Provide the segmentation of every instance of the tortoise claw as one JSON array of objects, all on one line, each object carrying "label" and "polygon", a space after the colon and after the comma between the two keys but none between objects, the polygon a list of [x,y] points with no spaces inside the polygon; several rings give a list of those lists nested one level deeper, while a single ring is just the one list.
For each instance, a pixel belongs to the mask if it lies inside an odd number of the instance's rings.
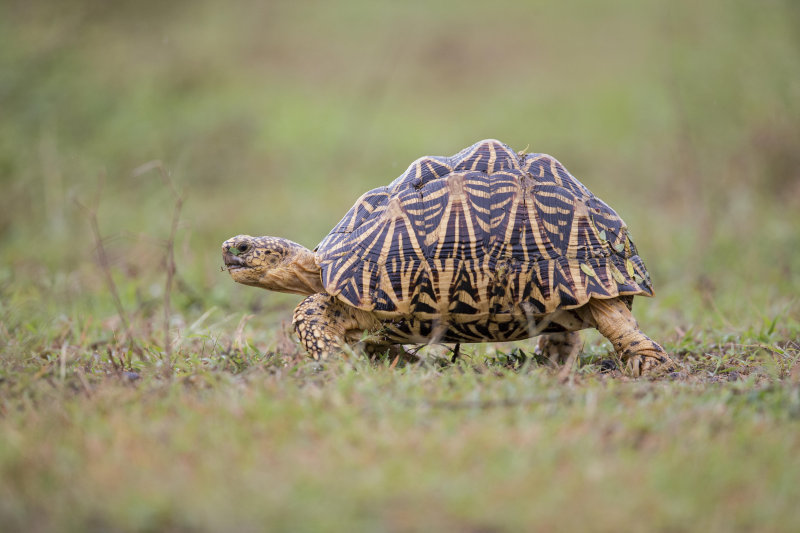
[{"label": "tortoise claw", "polygon": [[633,376],[638,377],[645,375],[649,376],[666,374],[675,370],[677,366],[671,358],[665,354],[660,354],[656,356],[641,353],[631,356],[628,360],[626,365]]}]

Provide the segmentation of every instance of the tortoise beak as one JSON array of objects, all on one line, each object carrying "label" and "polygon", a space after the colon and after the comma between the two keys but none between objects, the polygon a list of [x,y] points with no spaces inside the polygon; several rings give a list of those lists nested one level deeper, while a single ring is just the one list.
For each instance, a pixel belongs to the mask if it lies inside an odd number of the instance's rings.
[{"label": "tortoise beak", "polygon": [[245,261],[237,255],[235,255],[230,251],[232,247],[228,246],[228,247],[223,248],[223,260],[226,268],[236,268],[245,266]]}]

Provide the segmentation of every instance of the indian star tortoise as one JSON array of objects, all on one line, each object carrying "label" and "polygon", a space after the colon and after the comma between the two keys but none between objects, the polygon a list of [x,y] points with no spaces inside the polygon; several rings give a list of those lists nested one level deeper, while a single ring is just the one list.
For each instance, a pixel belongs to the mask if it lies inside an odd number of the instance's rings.
[{"label": "indian star tortoise", "polygon": [[451,157],[424,157],[414,161],[406,171],[388,185],[366,192],[313,251],[283,238],[239,235],[222,243],[225,267],[237,283],[308,296],[294,310],[293,325],[302,343],[313,358],[322,359],[341,350],[343,345],[361,342],[368,353],[405,354],[401,344],[458,343],[513,341],[540,335],[539,348],[551,361],[573,361],[580,348],[579,329],[595,328],[610,341],[622,361],[637,375],[672,363],[664,349],[641,331],[630,311],[634,295],[653,296],[651,280],[622,219],[548,154],[518,153],[497,140],[483,140]]}]

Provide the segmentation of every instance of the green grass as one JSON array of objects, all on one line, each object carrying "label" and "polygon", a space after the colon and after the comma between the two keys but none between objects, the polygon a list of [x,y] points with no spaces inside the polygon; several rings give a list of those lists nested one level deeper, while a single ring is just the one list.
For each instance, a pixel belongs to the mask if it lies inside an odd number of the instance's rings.
[{"label": "green grass", "polygon": [[[422,531],[612,530],[795,531],[800,527],[800,274],[800,88],[798,74],[800,13],[794,2],[682,1],[543,3],[326,3],[76,2],[8,2],[0,6],[0,527],[9,531],[153,530]],[[296,298],[235,285],[220,269],[219,243],[237,233],[280,235],[313,247],[365,190],[387,183],[421,154],[451,154],[488,136],[555,156],[627,221],[655,282],[657,298],[637,300],[634,310],[644,330],[673,353],[681,368],[658,381],[599,372],[612,348],[595,332],[587,332],[581,367],[563,384],[554,370],[531,359],[532,343],[469,345],[458,364],[448,364],[444,347],[428,347],[423,364],[406,366],[354,357],[318,365],[305,358],[288,326]],[[167,301],[166,261],[175,197],[156,170],[140,171],[158,159],[185,198],[173,247],[177,266]],[[96,210],[107,268],[81,203]],[[122,312],[110,293],[105,274],[110,272]]]}]

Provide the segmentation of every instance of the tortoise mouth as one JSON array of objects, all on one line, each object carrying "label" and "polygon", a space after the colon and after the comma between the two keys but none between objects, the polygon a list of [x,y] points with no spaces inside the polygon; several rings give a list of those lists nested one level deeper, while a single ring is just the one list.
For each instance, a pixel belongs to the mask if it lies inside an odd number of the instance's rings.
[{"label": "tortoise mouth", "polygon": [[243,259],[230,253],[227,252],[223,254],[224,269],[230,271],[240,270],[248,267]]}]

